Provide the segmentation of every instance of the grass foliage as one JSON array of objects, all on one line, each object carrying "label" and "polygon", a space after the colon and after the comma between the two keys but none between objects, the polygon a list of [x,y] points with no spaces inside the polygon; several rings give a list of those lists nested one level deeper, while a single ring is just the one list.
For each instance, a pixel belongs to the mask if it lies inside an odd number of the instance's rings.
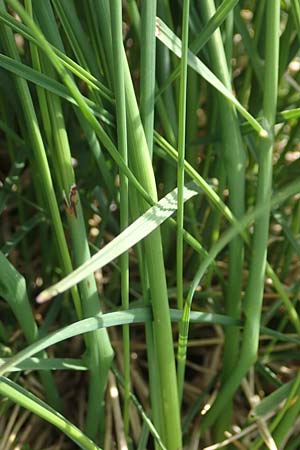
[{"label": "grass foliage", "polygon": [[299,373],[299,266],[300,200],[299,196],[300,118],[300,9],[298,0],[139,0],[0,0],[0,153],[1,169],[0,212],[2,217],[0,251],[0,450],[74,449],[118,449],[214,450],[219,448],[270,449],[299,449],[300,378]]}]

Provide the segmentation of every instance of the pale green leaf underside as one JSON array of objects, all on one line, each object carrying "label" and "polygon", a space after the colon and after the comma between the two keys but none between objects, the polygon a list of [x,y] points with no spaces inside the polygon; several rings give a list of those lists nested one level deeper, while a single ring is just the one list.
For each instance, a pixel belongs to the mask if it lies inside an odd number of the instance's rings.
[{"label": "pale green leaf underside", "polygon": [[[58,283],[40,293],[37,299],[38,302],[43,302],[48,300],[54,296],[65,291],[80,282],[90,274],[94,272],[109,263],[132,247],[146,237],[158,227],[177,210],[177,189],[174,189],[155,205],[149,209],[114,239],[96,254],[88,261]],[[201,192],[200,188],[195,183],[191,183],[184,188],[184,202]]]},{"label": "pale green leaf underside", "polygon": [[[67,339],[103,328],[127,324],[140,323],[144,323],[152,319],[151,309],[148,306],[143,308],[139,308],[97,315],[97,316],[81,320],[52,333],[30,345],[5,361],[0,367],[0,375],[16,370],[17,367],[21,368],[24,361],[27,361],[24,368],[24,370],[35,362],[28,360],[34,355],[51,346]],[[223,315],[203,312],[191,311],[190,320],[191,323],[204,323],[217,324],[225,326],[243,326],[242,322],[236,320],[230,317]],[[289,342],[299,344],[300,340],[299,338],[281,333],[265,327],[261,327],[261,332],[284,342]],[[170,309],[170,317],[172,321],[177,322],[181,320],[183,311]],[[82,368],[74,367],[82,363],[70,360],[68,369],[84,370],[83,366]],[[56,369],[63,368],[56,365]],[[43,365],[48,363],[43,361]],[[56,363],[61,365],[61,362]]]}]

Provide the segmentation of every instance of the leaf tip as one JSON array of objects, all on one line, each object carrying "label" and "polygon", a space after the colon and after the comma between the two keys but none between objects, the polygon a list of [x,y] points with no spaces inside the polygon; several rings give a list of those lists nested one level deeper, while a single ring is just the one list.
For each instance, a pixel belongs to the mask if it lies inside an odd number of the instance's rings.
[{"label": "leaf tip", "polygon": [[50,300],[55,294],[51,293],[50,292],[46,290],[47,291],[42,291],[36,298],[36,302],[40,304],[44,303]]},{"label": "leaf tip", "polygon": [[261,129],[259,134],[262,138],[266,138],[268,137],[268,133],[265,129]]}]

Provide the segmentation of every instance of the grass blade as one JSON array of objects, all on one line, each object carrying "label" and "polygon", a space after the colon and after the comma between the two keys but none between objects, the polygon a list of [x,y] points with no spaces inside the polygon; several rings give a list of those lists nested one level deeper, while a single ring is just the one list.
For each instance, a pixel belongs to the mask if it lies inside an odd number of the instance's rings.
[{"label": "grass blade", "polygon": [[[239,102],[217,77],[189,50],[188,62],[189,66],[202,76],[205,80],[221,93],[240,113],[249,123],[253,128],[261,137],[266,138],[267,136],[267,131],[251,115]],[[180,58],[181,58],[181,41],[165,23],[161,19],[157,18],[157,30],[156,34],[158,39]]]},{"label": "grass blade", "polygon": [[[175,189],[161,200],[156,205],[151,208],[125,230],[104,248],[95,255],[81,267],[75,270],[73,274],[51,287],[41,292],[37,298],[37,302],[43,302],[48,300],[59,293],[63,292],[67,289],[83,280],[87,275],[102,267],[115,259],[121,254],[146,237],[177,210],[177,190]],[[200,192],[195,184],[184,189],[184,200],[186,201]]]},{"label": "grass blade", "polygon": [[0,395],[6,397],[37,415],[55,426],[59,429],[79,446],[82,450],[101,450],[95,444],[76,427],[64,417],[41,400],[40,399],[12,381],[4,377],[0,377]]}]

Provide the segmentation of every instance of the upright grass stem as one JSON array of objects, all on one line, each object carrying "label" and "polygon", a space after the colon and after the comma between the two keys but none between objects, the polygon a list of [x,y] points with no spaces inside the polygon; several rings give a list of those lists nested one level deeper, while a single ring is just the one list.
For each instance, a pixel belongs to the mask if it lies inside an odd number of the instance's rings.
[{"label": "upright grass stem", "polygon": [[[239,0],[229,0],[227,1],[223,1],[217,10],[215,14],[209,21],[190,45],[190,50],[195,54],[199,53],[199,52],[204,46],[213,34],[214,32],[224,21],[233,8],[235,7]],[[180,66],[177,66],[172,72],[164,83],[161,87],[158,95],[161,95],[164,91],[180,74]]]},{"label": "upright grass stem", "polygon": [[280,7],[280,0],[276,0],[267,3],[266,16],[266,42],[263,110],[264,123],[269,133],[268,138],[259,140],[259,169],[256,202],[257,207],[265,206],[264,212],[256,222],[253,240],[253,250],[250,269],[246,291],[244,308],[245,316],[245,326],[242,341],[240,356],[235,367],[220,391],[212,407],[204,417],[201,426],[202,432],[214,422],[224,408],[227,409],[227,403],[232,397],[242,379],[256,360],[258,347],[261,310],[262,306],[268,237],[272,175],[272,154],[274,141],[273,128],[275,124],[278,82]]},{"label": "upright grass stem", "polygon": [[[187,91],[187,75],[188,71],[187,64],[188,54],[189,18],[190,0],[185,0],[183,4],[182,27],[182,57],[180,61],[180,70],[181,74],[180,79],[179,104],[178,123],[178,150],[177,173],[178,200],[177,221],[176,248],[176,268],[177,290],[177,305],[178,309],[183,309],[183,236],[184,214],[183,189],[184,189],[184,166],[185,156],[186,134],[186,113]],[[178,358],[177,376],[179,403],[181,402],[183,392],[184,376],[184,365],[182,360]]]},{"label": "upright grass stem", "polygon": [[[52,221],[52,223],[59,250],[64,272],[68,273],[72,271],[72,267],[61,221],[58,207],[46,154],[35,111],[27,83],[22,78],[16,77],[15,82],[18,94],[27,126],[27,130],[32,145],[33,155],[32,160],[38,170],[37,179],[40,185],[39,187],[47,204]],[[1,28],[1,38],[7,54],[11,55],[15,60],[19,60],[19,58],[11,31],[7,26]],[[73,297],[78,316],[81,317],[81,312],[80,301],[78,296],[77,287],[72,292]],[[5,11],[4,2],[1,0],[1,10]]]},{"label": "upright grass stem", "polygon": [[135,187],[139,191],[149,204],[153,203],[151,197],[145,190],[133,174],[126,165],[108,134],[105,131],[91,111],[84,98],[66,69],[50,45],[34,22],[33,22],[24,9],[17,0],[6,0],[20,15],[24,21],[30,28],[33,34],[39,43],[40,46],[48,57],[66,86],[77,103],[83,115],[94,130],[97,136],[109,152],[113,159]]},{"label": "upright grass stem", "polygon": [[[116,103],[117,127],[118,147],[125,164],[128,164],[127,139],[126,104],[125,95],[124,71],[123,66],[123,47],[122,24],[122,4],[121,0],[112,0],[110,9],[111,15],[112,35],[112,39],[114,71],[115,76],[114,80]],[[125,433],[128,437],[129,427],[130,385],[130,344],[129,325],[123,325],[123,340],[124,382],[124,409],[123,413]],[[128,179],[121,171],[120,176],[120,225],[121,231],[127,227],[129,222],[129,212]],[[121,257],[121,296],[123,309],[129,309],[129,257],[127,251]]]},{"label": "upright grass stem", "polygon": [[[145,256],[148,272],[153,320],[153,331],[160,375],[160,386],[162,394],[161,403],[162,417],[164,428],[165,446],[171,450],[181,449],[181,433],[177,387],[172,334],[169,310],[167,290],[160,231],[157,230],[145,239]],[[152,198],[156,199],[157,195],[153,170],[141,121],[126,57],[124,51],[123,56],[124,60],[128,134],[131,151],[129,157],[130,162],[134,172]],[[144,212],[147,208],[145,201],[140,198],[139,203],[140,212]]]},{"label": "upright grass stem", "polygon": [[[156,229],[145,241],[145,259],[148,273],[151,302],[154,317],[153,330],[159,370],[160,374],[160,386],[162,394],[161,401],[161,406],[163,425],[163,434],[166,447],[171,450],[181,448],[181,433],[173,344],[164,265],[163,258],[160,231]],[[120,155],[114,150],[115,160],[120,162],[120,167],[126,175],[135,180],[135,185],[139,187],[139,195],[138,202],[139,214],[148,209],[147,200],[151,203],[157,199],[155,180],[149,151],[142,124],[125,52],[123,50],[123,63],[125,82],[128,139],[129,145],[129,162],[132,172],[128,169]],[[108,57],[112,53],[111,34],[104,21],[109,15],[109,3],[105,0],[98,0],[97,4],[102,13],[98,18],[103,34],[104,53]],[[85,111],[96,129],[100,132],[98,122],[90,115],[85,106]],[[112,142],[105,137],[105,145],[112,149]],[[110,77],[113,78],[112,67]]]},{"label": "upright grass stem", "polygon": [[[79,195],[77,191],[71,158],[71,154],[61,106],[59,97],[40,91],[39,96],[43,121],[47,130],[48,144],[52,151],[53,167],[55,168],[56,178],[60,192],[65,193],[67,205],[65,209],[71,234],[75,265],[80,265],[90,258],[89,248],[86,235],[85,226]],[[87,410],[86,427],[87,433],[94,438],[96,437],[100,420],[103,415],[102,406],[108,373],[113,355],[108,336],[106,332],[96,332],[86,337],[86,341],[90,362],[90,373],[89,398]],[[80,284],[79,288],[81,296],[82,308],[85,317],[94,316],[100,312],[97,288],[94,277],[91,275]],[[32,46],[33,62],[40,71],[42,66],[36,47]],[[44,60],[45,72],[55,78],[53,67],[48,67]],[[31,14],[31,4],[30,0],[25,3]],[[41,59],[43,63],[44,54]]]},{"label": "upright grass stem", "polygon": [[[220,151],[224,154],[224,162],[229,190],[229,205],[232,212],[236,219],[239,221],[244,214],[245,178],[245,154],[239,126],[239,121],[235,109],[221,95],[217,94],[218,105],[219,109],[220,130],[222,139]],[[226,313],[233,318],[239,319],[241,310],[241,295],[242,279],[243,257],[243,240],[241,236],[238,236],[230,242],[229,250],[228,287],[227,286],[225,301]],[[227,63],[225,51],[222,40],[219,28],[211,37],[209,44],[209,53],[213,70],[216,75],[230,91],[231,88],[230,73]],[[223,381],[227,379],[234,367],[238,358],[239,346],[239,338],[240,332],[237,327],[229,327],[225,332],[224,353],[223,362],[222,377]],[[199,3],[204,19],[207,23],[216,12],[214,0],[204,0]],[[229,406],[227,403],[227,407],[223,417],[227,425],[230,420]]]},{"label": "upright grass stem", "polygon": [[146,139],[151,158],[153,153],[153,139],[154,117],[155,84],[156,45],[155,30],[156,8],[157,1],[155,0],[150,1],[146,0],[141,1],[141,37],[140,41],[141,51],[141,75],[140,89],[141,93],[140,106],[140,112]]},{"label": "upright grass stem", "polygon": [[183,4],[182,29],[182,56],[180,62],[180,83],[179,102],[178,125],[178,150],[177,173],[178,200],[177,223],[177,240],[176,244],[177,256],[177,268],[176,272],[177,276],[177,303],[178,309],[182,309],[183,305],[183,238],[182,234],[183,230],[184,206],[183,199],[184,177],[185,143],[186,145],[186,112],[187,90],[187,68],[188,46],[189,9],[190,5],[189,0],[185,0]]},{"label": "upright grass stem", "polygon": [[[75,201],[75,211],[67,208],[67,218],[71,236],[75,265],[78,266],[91,258],[88,241],[86,234],[85,223],[79,195],[75,190],[75,198],[71,198],[72,189],[76,186],[71,160],[69,144],[60,103],[58,98],[49,96],[48,101],[53,126],[54,144],[54,157],[59,169],[61,178],[68,187],[67,194],[70,197],[69,202]],[[86,432],[90,437],[95,438],[99,429],[99,425],[104,412],[103,409],[103,402],[108,373],[113,357],[113,352],[106,329],[99,333],[100,330],[87,336],[86,340],[88,353],[90,375],[89,394],[86,422]],[[92,317],[100,312],[99,298],[95,278],[92,274],[79,284],[79,290],[81,295],[82,309],[85,317]]]}]

